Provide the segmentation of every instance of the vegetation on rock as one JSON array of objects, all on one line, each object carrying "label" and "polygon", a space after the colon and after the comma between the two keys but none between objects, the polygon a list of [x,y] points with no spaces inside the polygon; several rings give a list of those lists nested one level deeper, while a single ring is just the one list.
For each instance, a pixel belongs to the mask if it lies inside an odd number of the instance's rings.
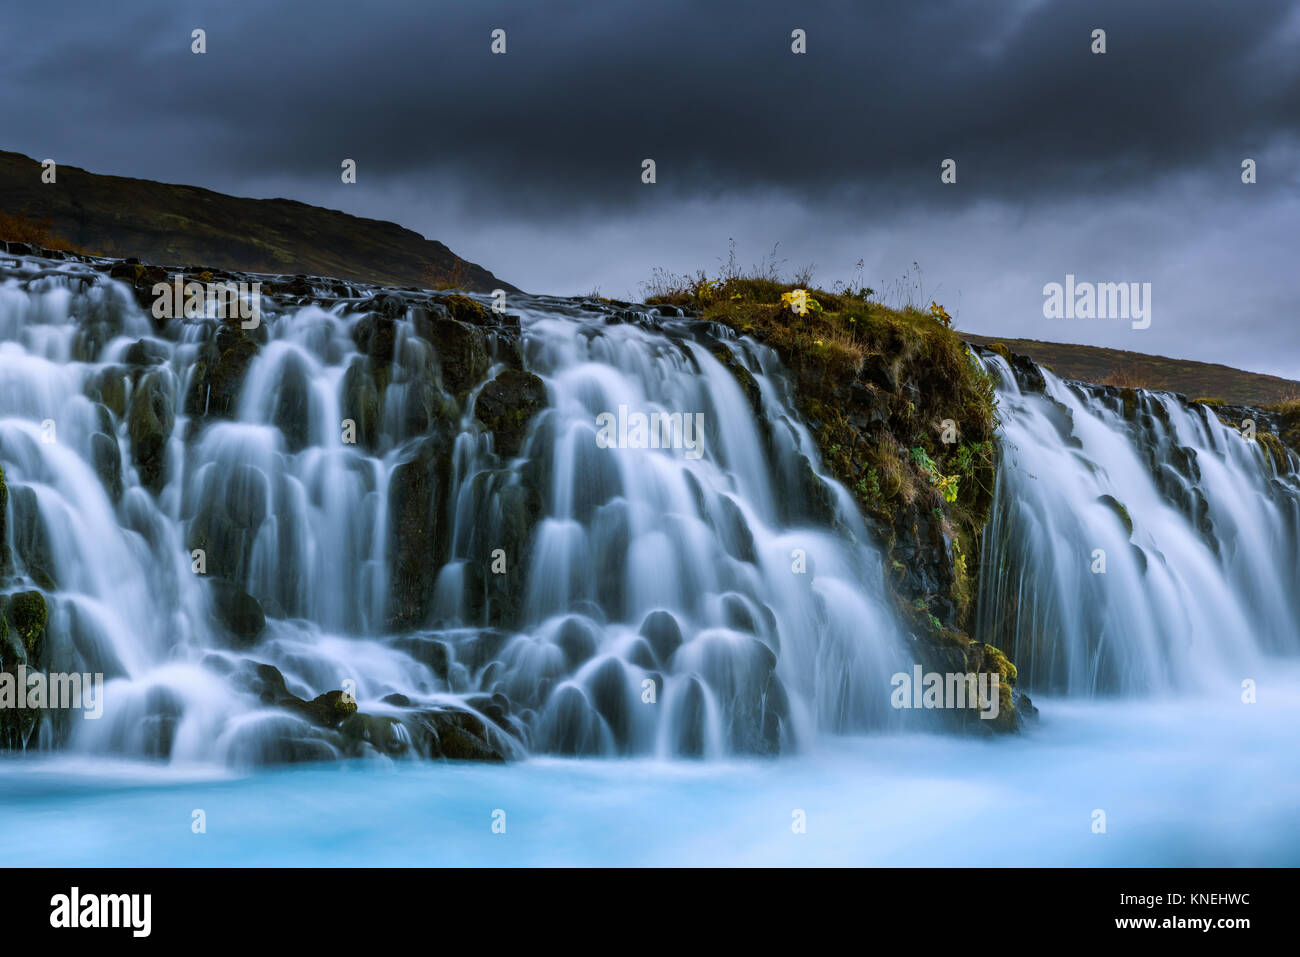
[{"label": "vegetation on rock", "polygon": [[[996,400],[993,379],[983,371],[937,301],[925,310],[912,303],[894,309],[876,300],[870,288],[823,290],[782,281],[771,273],[748,277],[731,268],[716,280],[702,274],[673,283],[660,271],[647,303],[679,306],[774,348],[792,378],[796,403],[816,438],[824,461],[838,480],[850,490],[885,551],[886,584],[901,615],[924,639],[929,660],[989,670],[993,651],[967,637],[974,618],[983,531],[990,513],[995,477]],[[747,371],[728,364],[746,391],[755,387]],[[1016,727],[1015,710],[1009,708],[998,724]],[[1014,683],[1013,666],[1004,680]]]}]

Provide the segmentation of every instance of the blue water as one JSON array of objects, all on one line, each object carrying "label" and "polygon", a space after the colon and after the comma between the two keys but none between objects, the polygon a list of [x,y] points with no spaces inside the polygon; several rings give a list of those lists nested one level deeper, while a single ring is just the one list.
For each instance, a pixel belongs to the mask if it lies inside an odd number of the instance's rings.
[{"label": "blue water", "polygon": [[[234,774],[226,769],[97,762],[77,755],[0,761],[0,865],[327,866],[531,865],[1112,865],[1225,866],[1300,865],[1300,679],[1291,668],[1258,679],[1259,704],[1242,704],[1232,685],[1215,697],[1148,702],[1044,700],[1039,725],[1017,738],[979,739],[909,734],[824,740],[813,752],[771,760],[702,763],[542,758],[509,765],[359,762]],[[1093,809],[1106,811],[1106,834],[1092,833]],[[207,833],[192,833],[191,813],[205,810]],[[491,830],[495,810],[505,811],[505,834]],[[806,834],[791,830],[796,809],[806,815]]]}]

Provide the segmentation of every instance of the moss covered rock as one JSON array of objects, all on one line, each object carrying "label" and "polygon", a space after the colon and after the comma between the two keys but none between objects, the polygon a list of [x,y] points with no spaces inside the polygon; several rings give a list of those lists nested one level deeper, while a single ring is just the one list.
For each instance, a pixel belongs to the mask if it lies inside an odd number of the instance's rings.
[{"label": "moss covered rock", "polygon": [[457,320],[479,326],[488,326],[494,324],[494,315],[491,310],[476,300],[464,295],[457,294],[445,297],[442,302],[453,317]]},{"label": "moss covered rock", "polygon": [[374,453],[378,448],[382,419],[382,402],[380,389],[374,373],[365,359],[357,359],[350,364],[343,377],[340,398],[340,407],[343,418],[355,424],[357,445]]},{"label": "moss covered rock", "polygon": [[11,596],[9,603],[9,614],[30,660],[35,656],[39,640],[45,631],[48,619],[48,612],[45,598],[41,592],[33,590],[17,593]]},{"label": "moss covered rock", "polygon": [[133,459],[140,475],[141,484],[157,494],[166,483],[166,452],[174,425],[174,414],[170,394],[171,376],[166,370],[154,370],[142,378],[131,400],[127,416],[127,425]]},{"label": "moss covered rock", "polygon": [[507,758],[505,753],[482,719],[468,711],[448,708],[423,711],[416,716],[416,729],[424,733],[419,735],[421,748],[429,757],[462,760],[501,762]]},{"label": "moss covered rock", "polygon": [[121,452],[116,437],[98,431],[91,436],[92,463],[101,483],[110,497],[116,503],[123,493]]},{"label": "moss covered rock", "polygon": [[381,315],[367,315],[356,323],[352,330],[352,337],[360,352],[378,363],[387,364],[392,362],[395,354],[396,332],[396,322],[392,317]]},{"label": "moss covered rock", "polygon": [[335,727],[357,712],[357,706],[354,698],[349,694],[340,690],[333,690],[324,693],[309,701],[294,698],[290,701],[282,702],[282,706],[288,707],[308,717],[315,722],[326,727]]},{"label": "moss covered rock", "polygon": [[213,612],[225,626],[238,645],[247,646],[256,642],[265,628],[265,616],[261,604],[253,597],[231,582],[215,579],[211,581]]},{"label": "moss covered rock", "polygon": [[447,435],[433,435],[419,441],[408,458],[394,469],[389,485],[389,525],[391,565],[391,609],[389,627],[404,630],[423,624],[428,614],[438,569],[446,562],[449,532],[444,514],[445,497],[449,484],[451,442]]},{"label": "moss covered rock", "polygon": [[1130,514],[1124,505],[1111,495],[1105,494],[1097,498],[1098,502],[1104,505],[1114,513],[1124,527],[1127,535],[1131,536],[1133,532],[1133,523]]},{"label": "moss covered rock", "polygon": [[258,339],[235,323],[221,324],[197,356],[185,402],[185,412],[199,421],[206,418],[226,418],[234,415],[246,371],[261,347]]},{"label": "moss covered rock", "polygon": [[494,437],[496,451],[503,456],[512,457],[518,455],[532,418],[547,405],[546,388],[541,379],[532,373],[506,368],[482,388],[475,401],[474,415]]},{"label": "moss covered rock", "polygon": [[263,704],[280,707],[299,715],[316,724],[326,728],[336,728],[347,719],[357,713],[357,704],[352,695],[340,690],[328,691],[310,700],[303,699],[289,691],[282,673],[273,665],[245,660],[238,671],[232,677],[234,681],[259,698]]},{"label": "moss covered rock", "polygon": [[[994,382],[954,330],[918,309],[891,309],[862,295],[806,290],[817,306],[796,317],[786,304],[793,287],[763,279],[744,278],[712,283],[658,301],[700,313],[774,349],[791,376],[794,401],[818,442],[826,466],[853,494],[866,521],[887,552],[883,565],[886,589],[918,641],[918,657],[957,669],[965,669],[979,586],[982,539],[991,508],[996,474],[996,399]],[[724,362],[753,403],[750,371],[735,358]],[[806,504],[818,501],[811,486],[799,498]],[[1018,358],[1004,348],[996,351],[1015,366]],[[1013,716],[999,723],[1003,729],[1016,725]]]},{"label": "moss covered rock", "polygon": [[491,364],[486,335],[480,328],[452,319],[436,317],[422,326],[435,352],[441,373],[443,387],[454,396],[461,396],[484,378]]}]

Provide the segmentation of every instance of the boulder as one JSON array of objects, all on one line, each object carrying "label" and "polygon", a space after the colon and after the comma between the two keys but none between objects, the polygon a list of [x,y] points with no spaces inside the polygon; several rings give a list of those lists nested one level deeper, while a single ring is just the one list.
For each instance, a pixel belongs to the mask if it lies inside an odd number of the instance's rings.
[{"label": "boulder", "polygon": [[29,661],[36,657],[39,641],[44,633],[48,619],[48,612],[45,598],[41,592],[32,590],[18,593],[11,596],[9,602],[9,615],[21,640]]},{"label": "boulder", "polygon": [[238,398],[247,369],[259,350],[259,342],[236,324],[220,325],[196,358],[185,403],[185,412],[196,419],[231,417],[236,412]]},{"label": "boulder", "polygon": [[439,364],[444,389],[453,395],[462,395],[484,378],[491,364],[486,335],[481,329],[456,320],[433,316],[428,323],[422,324],[426,337],[433,347]]},{"label": "boulder", "polygon": [[368,451],[376,451],[379,443],[382,411],[381,394],[374,375],[364,359],[356,359],[349,366],[343,377],[340,400],[342,417],[346,420],[350,419],[355,424],[357,444]]},{"label": "boulder", "polygon": [[211,582],[212,605],[215,615],[225,626],[238,644],[246,646],[255,643],[265,627],[265,615],[259,602],[232,582],[214,578]]},{"label": "boulder", "polygon": [[393,470],[389,490],[389,521],[391,566],[390,629],[406,630],[423,624],[427,616],[438,570],[445,561],[449,529],[445,528],[443,503],[449,484],[451,442],[445,435],[432,435],[419,441],[413,454]]},{"label": "boulder", "polygon": [[377,363],[386,365],[392,362],[395,353],[396,333],[396,320],[384,315],[367,315],[356,323],[352,330],[352,337],[359,351]]},{"label": "boulder", "polygon": [[532,373],[507,368],[485,385],[478,395],[474,407],[474,415],[494,437],[494,446],[498,453],[506,457],[513,457],[519,454],[530,423],[535,415],[547,406],[547,395],[545,385],[541,379]]},{"label": "boulder", "polygon": [[423,711],[414,717],[416,730],[420,732],[424,749],[430,757],[454,760],[470,760],[494,762],[504,762],[507,755],[498,735],[493,735],[481,718],[467,711],[448,708]]},{"label": "boulder", "polygon": [[124,360],[129,366],[149,367],[165,363],[169,358],[169,350],[164,344],[152,339],[140,339],[130,346],[125,353]]},{"label": "boulder", "polygon": [[123,491],[121,452],[116,438],[102,432],[96,432],[91,437],[92,463],[101,483],[112,500],[116,502],[120,499]]},{"label": "boulder", "polygon": [[657,610],[647,614],[638,633],[647,640],[653,650],[661,665],[666,666],[677,649],[682,643],[682,632],[675,618],[669,611]]},{"label": "boulder", "polygon": [[166,457],[167,447],[174,425],[174,414],[170,394],[170,375],[163,370],[156,370],[145,375],[141,380],[131,401],[127,416],[127,423],[133,459],[140,475],[141,484],[157,494],[167,482]]}]

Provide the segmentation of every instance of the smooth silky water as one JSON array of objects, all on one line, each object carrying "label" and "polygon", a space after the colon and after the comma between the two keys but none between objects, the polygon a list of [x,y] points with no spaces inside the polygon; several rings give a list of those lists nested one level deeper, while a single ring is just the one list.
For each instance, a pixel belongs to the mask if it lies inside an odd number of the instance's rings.
[{"label": "smooth silky water", "polygon": [[[880,556],[845,490],[825,475],[772,351],[678,318],[611,322],[598,306],[544,298],[519,299],[523,364],[545,382],[548,402],[516,456],[499,455],[463,407],[457,415],[445,502],[449,544],[420,634],[451,649],[445,678],[394,642],[389,487],[427,425],[411,409],[450,400],[429,345],[400,323],[376,444],[369,452],[340,441],[341,391],[359,357],[350,332],[365,314],[342,306],[274,310],[231,417],[190,428],[183,399],[203,336],[197,324],[155,345],[166,357],[148,371],[175,414],[163,487],[149,490],[132,464],[124,421],[106,424],[85,389],[90,378],[115,373],[132,343],[157,333],[124,287],[28,259],[0,287],[0,462],[23,522],[10,522],[19,566],[36,549],[60,587],[50,598],[50,669],[109,674],[104,719],[43,726],[25,754],[0,759],[0,864],[162,864],[1291,864],[1300,863],[1296,728],[1299,712],[1296,465],[1274,472],[1236,432],[1169,396],[1142,392],[1133,415],[1111,394],[1044,376],[1041,390],[1026,388],[999,357],[982,359],[998,377],[1002,425],[997,499],[985,547],[979,637],[1008,650],[1042,714],[1022,735],[987,739],[912,730],[889,705],[890,675],[913,664],[880,585]],[[275,665],[303,698],[353,682],[360,711],[395,715],[394,693],[419,706],[473,706],[474,695],[496,690],[512,701],[509,765],[427,762],[391,753],[283,767],[275,762],[297,719],[236,689],[212,663],[246,657]],[[459,655],[482,610],[469,567],[491,540],[509,489],[527,479],[543,494],[516,625],[493,646],[493,666]],[[230,574],[272,612],[255,648],[233,651],[213,622],[207,584],[192,572],[186,531],[221,519],[239,556]],[[621,407],[705,415],[700,457],[673,450],[597,449],[597,416]],[[120,445],[123,487],[115,502],[91,465],[106,428]],[[720,347],[751,372],[762,397],[754,408],[716,352]],[[657,707],[642,703],[646,678],[660,682]],[[1089,571],[1094,548],[1107,552],[1106,575]],[[191,833],[193,810],[205,811],[207,834]],[[1257,704],[1240,700],[1245,679],[1257,682]],[[1107,834],[1092,833],[1094,810],[1107,812]],[[43,421],[57,422],[58,442],[42,442]],[[807,554],[810,574],[792,572],[795,551]],[[806,834],[791,830],[796,810],[807,814]],[[506,834],[492,832],[495,810],[505,811]],[[827,505],[804,507],[810,486]]]}]

